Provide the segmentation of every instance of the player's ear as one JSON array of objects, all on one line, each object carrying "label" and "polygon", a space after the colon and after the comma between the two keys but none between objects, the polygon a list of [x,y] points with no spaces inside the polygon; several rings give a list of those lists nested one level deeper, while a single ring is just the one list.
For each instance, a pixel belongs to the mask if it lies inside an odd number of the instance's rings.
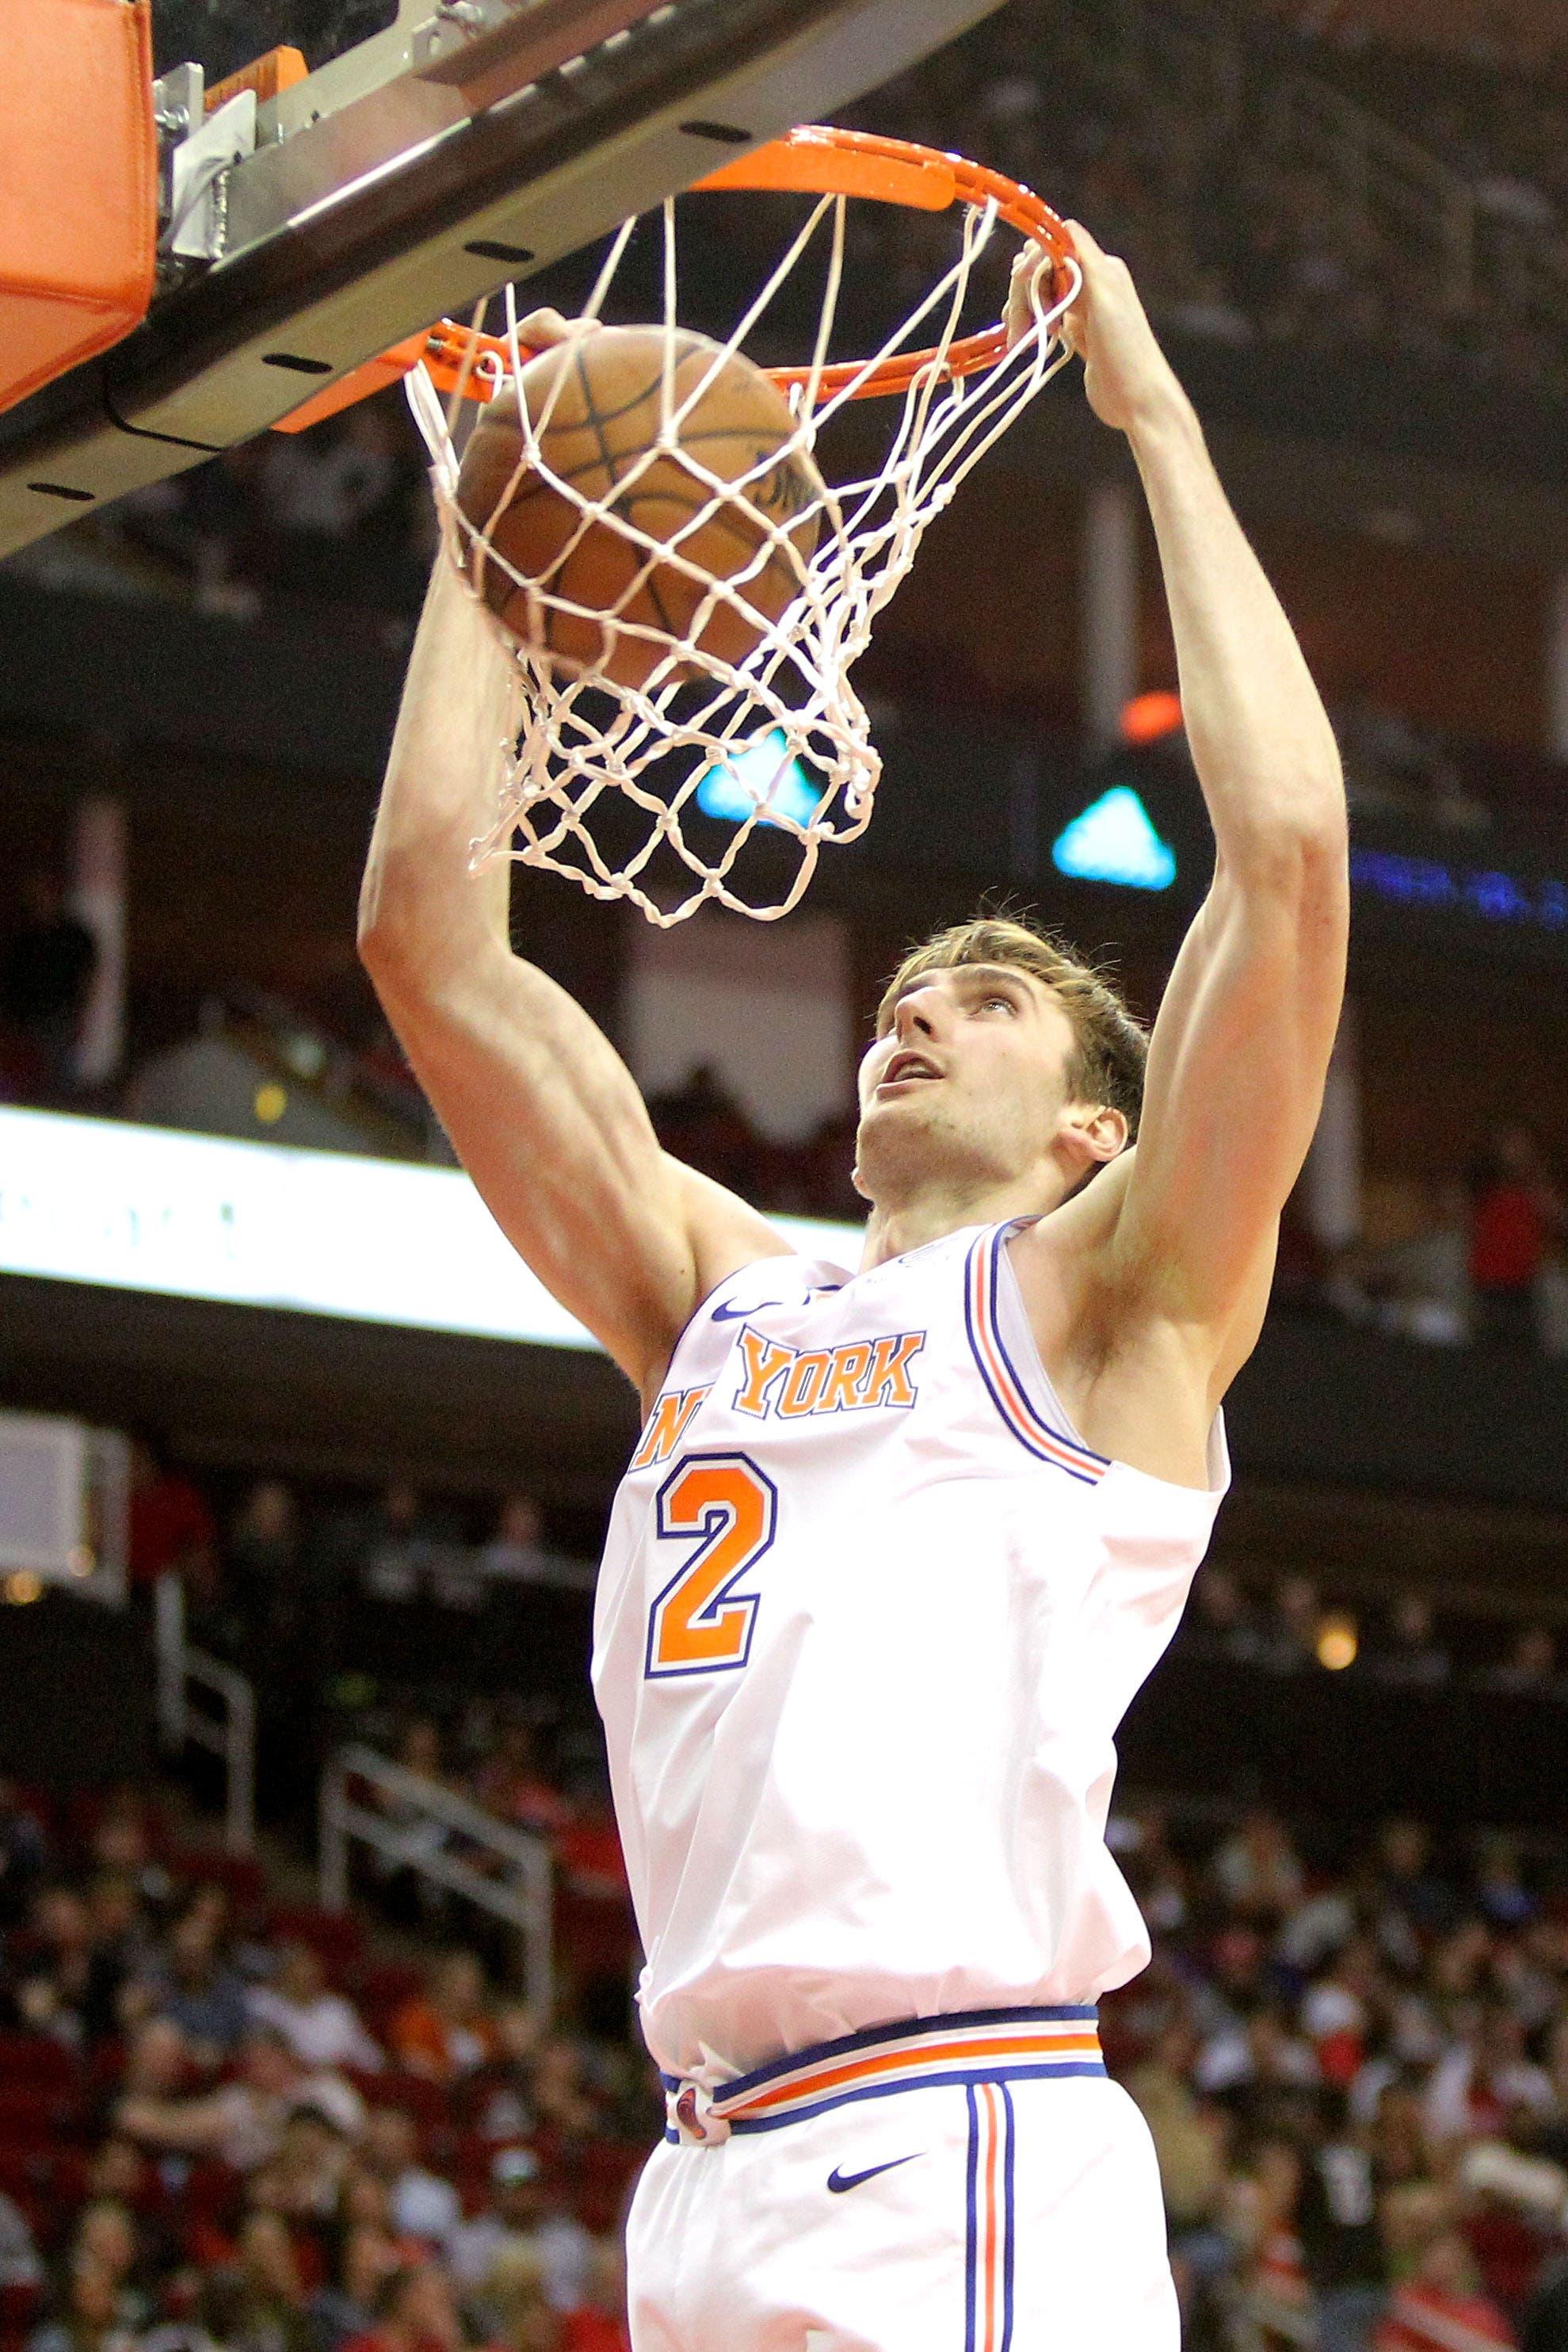
[{"label": "player's ear", "polygon": [[1110,1106],[1081,1104],[1068,1107],[1061,1139],[1071,1153],[1078,1174],[1084,1174],[1117,1157],[1126,1147],[1131,1134],[1125,1113]]}]

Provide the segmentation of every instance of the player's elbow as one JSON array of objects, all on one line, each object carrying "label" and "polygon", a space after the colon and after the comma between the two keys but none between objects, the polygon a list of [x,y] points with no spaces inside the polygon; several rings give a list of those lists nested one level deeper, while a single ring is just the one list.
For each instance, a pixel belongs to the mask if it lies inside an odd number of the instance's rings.
[{"label": "player's elbow", "polygon": [[1222,845],[1222,860],[1233,877],[1253,890],[1285,898],[1311,900],[1342,882],[1348,863],[1348,829],[1343,785],[1336,770],[1296,777]]}]

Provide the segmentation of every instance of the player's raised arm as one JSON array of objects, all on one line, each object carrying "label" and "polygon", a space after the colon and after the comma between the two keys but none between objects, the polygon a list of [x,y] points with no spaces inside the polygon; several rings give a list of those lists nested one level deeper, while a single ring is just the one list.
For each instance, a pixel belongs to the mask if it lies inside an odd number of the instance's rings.
[{"label": "player's raised arm", "polygon": [[512,952],[508,937],[509,864],[470,876],[469,846],[491,823],[503,742],[514,720],[508,663],[489,623],[443,556],[438,558],[415,641],[362,886],[359,948],[386,1013],[461,1159],[507,1237],[556,1297],[590,1328],[644,1394],[658,1384],[676,1337],[707,1290],[738,1266],[784,1247],[755,1211],[663,1152],[631,1072],[596,1025],[555,982]]},{"label": "player's raised arm", "polygon": [[1114,1242],[1116,1265],[1159,1313],[1195,1330],[1223,1382],[1250,1350],[1266,1300],[1280,1215],[1314,1130],[1343,995],[1348,907],[1346,813],[1340,762],[1331,727],[1291,629],[1225,497],[1191,406],[1159,350],[1125,268],[1074,226],[1086,281],[1068,330],[1086,365],[1086,393],[1098,415],[1126,434],[1147,494],[1170,606],[1186,731],[1218,853],[1212,886],[1178,956],[1151,1039],[1143,1118]]}]

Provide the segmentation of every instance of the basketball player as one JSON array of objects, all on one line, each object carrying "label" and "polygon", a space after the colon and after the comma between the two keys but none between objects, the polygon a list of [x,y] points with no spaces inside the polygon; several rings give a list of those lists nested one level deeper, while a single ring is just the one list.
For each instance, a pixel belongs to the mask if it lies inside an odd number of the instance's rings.
[{"label": "basketball player", "polygon": [[[666,2084],[668,2128],[640,2181],[629,2223],[632,2334],[638,2352],[1169,2352],[1178,2327],[1150,2136],[1100,2059],[1094,2001],[1145,1965],[1149,1942],[1103,1838],[1120,1717],[1171,1638],[1228,1477],[1219,1402],[1258,1338],[1281,1213],[1312,1133],[1342,996],[1347,896],[1345,814],[1335,743],[1290,628],[1226,503],[1197,425],[1120,264],[1075,227],[1085,284],[1067,323],[1095,414],[1126,436],[1146,490],[1174,623],[1186,730],[1217,841],[1216,868],[1147,1045],[1104,981],[1025,927],[987,919],[937,935],[894,976],[861,1068],[856,1181],[871,1205],[859,1271],[800,1261],[753,1209],[662,1152],[630,1074],[580,1007],[508,947],[507,868],[467,877],[467,846],[490,820],[507,669],[486,617],[440,563],[415,646],[364,884],[361,949],[386,1009],[471,1175],[515,1246],[637,1386],[643,1433],[614,1507],[598,1596],[594,1672],[643,1943],[642,2021]],[[524,330],[533,342],[569,330],[549,316]]]}]

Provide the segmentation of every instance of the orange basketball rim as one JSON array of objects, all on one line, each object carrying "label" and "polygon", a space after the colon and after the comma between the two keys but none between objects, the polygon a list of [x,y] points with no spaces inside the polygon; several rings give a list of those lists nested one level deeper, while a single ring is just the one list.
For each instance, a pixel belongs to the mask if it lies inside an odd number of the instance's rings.
[{"label": "orange basketball rim", "polygon": [[[829,126],[805,126],[727,163],[694,184],[696,191],[724,193],[765,192],[852,197],[937,214],[960,204],[977,211],[988,210],[1040,248],[1055,299],[1066,293],[1074,256],[1071,236],[1061,217],[1031,190],[998,172],[914,142]],[[298,432],[387,386],[423,362],[437,390],[486,404],[494,398],[509,366],[509,343],[446,319],[358,367],[279,422],[277,430]],[[905,394],[925,371],[936,367],[944,379],[966,377],[997,364],[1007,350],[1007,330],[1001,323],[953,341],[943,354],[935,348],[897,352],[873,368],[855,361],[766,371],[783,394],[814,383],[816,400],[824,402],[852,386],[854,399]]]}]

